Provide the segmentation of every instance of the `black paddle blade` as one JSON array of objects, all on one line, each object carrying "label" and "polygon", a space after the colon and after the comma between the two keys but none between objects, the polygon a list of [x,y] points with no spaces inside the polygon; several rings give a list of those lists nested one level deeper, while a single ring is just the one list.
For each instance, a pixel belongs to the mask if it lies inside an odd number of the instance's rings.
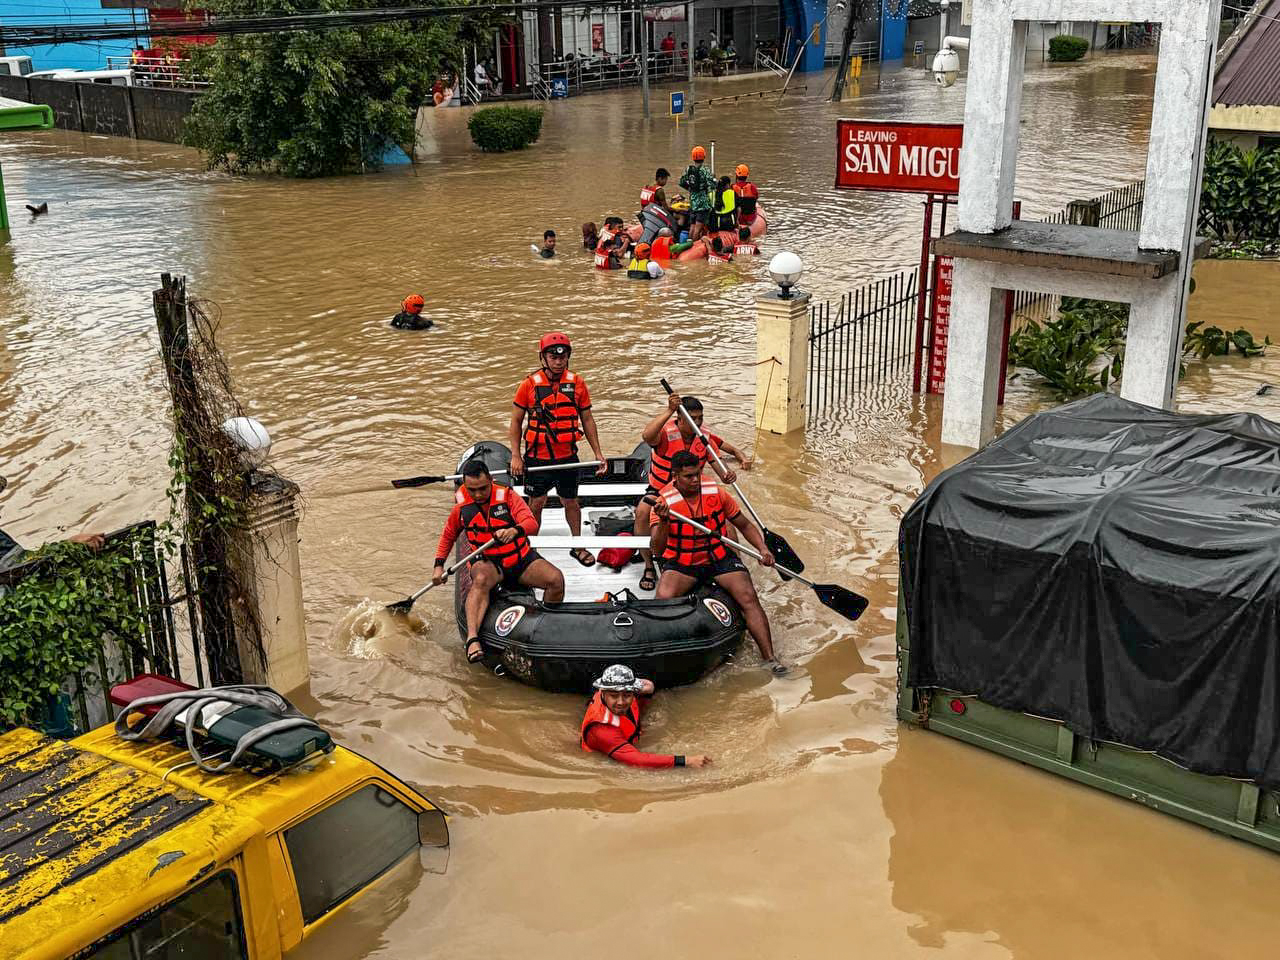
[{"label": "black paddle blade", "polygon": [[410,612],[415,602],[411,596],[402,600],[387,605],[385,609],[389,612],[400,614],[406,614]]},{"label": "black paddle blade", "polygon": [[820,602],[844,617],[852,621],[858,620],[869,604],[869,600],[865,597],[839,585],[829,584],[814,584],[813,589]]},{"label": "black paddle blade", "polygon": [[[781,567],[785,567],[797,573],[802,573],[805,568],[804,563],[785,539],[777,533],[766,529],[763,533],[765,544],[773,555],[777,564]],[[779,568],[778,572],[781,578],[785,581],[792,579]]]},{"label": "black paddle blade", "polygon": [[421,486],[445,481],[448,478],[444,476],[434,476],[429,475],[392,480],[390,485],[394,488],[408,488]]}]

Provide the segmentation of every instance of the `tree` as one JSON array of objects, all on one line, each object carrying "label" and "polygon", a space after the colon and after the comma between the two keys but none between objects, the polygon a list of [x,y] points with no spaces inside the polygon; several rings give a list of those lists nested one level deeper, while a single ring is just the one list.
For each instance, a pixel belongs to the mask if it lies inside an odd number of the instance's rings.
[{"label": "tree", "polygon": [[[203,151],[210,166],[234,172],[265,171],[296,177],[319,177],[377,169],[388,145],[396,144],[412,149],[417,114],[442,66],[460,63],[462,45],[488,37],[495,20],[485,17],[441,17],[427,20],[325,30],[225,36],[193,53],[193,68],[211,81],[188,118],[184,140]],[[223,17],[300,12],[297,6],[272,0],[215,0],[201,6]],[[325,0],[324,10],[349,10],[381,6],[379,0]]]}]

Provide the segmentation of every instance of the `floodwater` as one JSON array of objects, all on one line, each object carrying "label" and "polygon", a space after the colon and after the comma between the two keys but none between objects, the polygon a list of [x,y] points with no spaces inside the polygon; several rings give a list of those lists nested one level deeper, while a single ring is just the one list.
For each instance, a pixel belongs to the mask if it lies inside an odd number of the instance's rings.
[{"label": "floodwater", "polygon": [[[452,863],[444,877],[406,867],[307,945],[307,955],[335,957],[565,958],[600,951],[658,951],[669,957],[1212,957],[1273,951],[1280,927],[1270,893],[1280,881],[1280,858],[943,738],[899,726],[894,717],[897,522],[924,484],[956,455],[938,444],[939,406],[894,383],[870,390],[804,437],[755,436],[753,296],[769,288],[763,263],[687,267],[647,286],[593,271],[575,238],[580,222],[629,213],[655,166],[680,170],[691,146],[715,139],[718,167],[749,162],[772,223],[763,250],[795,249],[807,264],[802,286],[820,300],[912,264],[918,258],[919,202],[909,197],[833,191],[836,116],[960,119],[964,86],[942,92],[920,72],[893,71],[839,107],[822,102],[825,74],[778,105],[759,99],[701,108],[692,124],[642,118],[636,92],[581,98],[549,107],[541,143],[525,153],[484,157],[470,147],[461,110],[425,115],[419,165],[374,176],[305,183],[209,175],[185,148],[59,133],[5,137],[0,146],[11,210],[47,199],[51,213],[32,223],[16,216],[12,242],[0,248],[0,471],[14,481],[0,506],[5,528],[29,544],[82,528],[111,529],[164,511],[167,404],[149,301],[161,271],[181,272],[222,317],[221,338],[246,407],[272,429],[276,467],[303,487],[307,500],[301,545],[313,675],[307,706],[344,742],[415,783],[454,814]],[[758,457],[749,492],[773,527],[785,531],[818,579],[845,583],[873,599],[857,625],[837,620],[804,589],[758,578],[783,656],[800,666],[793,679],[771,679],[750,651],[700,685],[659,696],[644,741],[649,748],[713,755],[711,769],[640,773],[578,750],[579,699],[544,694],[466,667],[445,590],[424,599],[418,630],[379,619],[370,638],[357,629],[372,607],[423,584],[450,500],[446,489],[355,493],[394,476],[443,471],[472,440],[503,437],[515,383],[536,364],[535,339],[549,327],[572,333],[575,368],[589,380],[607,453],[630,452],[646,419],[663,405],[659,376],[706,400],[708,422]],[[1018,189],[1030,217],[1143,176],[1153,61],[1124,57],[1028,71]],[[1280,338],[1272,305],[1280,295],[1280,265],[1201,264],[1194,316]],[[1191,365],[1178,397],[1185,409],[1253,409],[1280,418],[1280,399],[1256,388],[1280,380],[1280,353]],[[401,296],[421,291],[439,327],[425,336],[387,328]],[[1010,386],[1006,425],[1052,401],[1025,376]],[[772,78],[698,83],[695,100],[778,86]],[[546,264],[528,253],[547,226],[561,235],[561,258]]]}]

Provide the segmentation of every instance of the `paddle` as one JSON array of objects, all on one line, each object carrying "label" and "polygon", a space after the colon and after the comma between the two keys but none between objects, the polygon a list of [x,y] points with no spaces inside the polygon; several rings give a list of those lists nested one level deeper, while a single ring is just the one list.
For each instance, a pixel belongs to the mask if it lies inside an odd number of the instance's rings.
[{"label": "paddle", "polygon": [[[456,481],[462,479],[463,475],[459,473],[452,475],[428,475],[392,480],[390,485],[394,488],[408,488],[448,481]],[[598,460],[569,464],[563,464],[526,468],[525,473],[575,469],[593,467],[597,467],[603,462]],[[490,473],[497,475],[509,474],[509,470],[495,470]]]},{"label": "paddle", "polygon": [[[756,524],[761,529],[767,547],[780,562],[778,569],[780,576],[785,580],[790,572],[784,572],[784,567],[800,571],[805,569],[804,563],[785,539],[780,535],[766,528],[752,505],[736,482],[731,485]],[[682,404],[677,409],[695,433],[703,442],[710,455],[720,470],[727,473],[725,465],[718,455],[714,447]],[[661,384],[669,396],[674,392],[667,380],[661,379]]]},{"label": "paddle", "polygon": [[[792,570],[779,571],[811,587],[822,604],[848,619],[855,621],[863,614],[869,603],[868,599],[859,594],[841,586],[833,584],[818,584]],[[678,515],[679,522],[686,523],[706,534],[716,537],[726,546],[761,561],[761,555],[751,548],[728,538],[723,537],[694,520],[683,515]]]},{"label": "paddle", "polygon": [[[387,611],[399,614],[407,614],[419,598],[438,585],[433,581],[406,598],[386,606]],[[496,538],[493,538],[448,568],[445,573],[443,583],[459,568],[496,543]]]}]

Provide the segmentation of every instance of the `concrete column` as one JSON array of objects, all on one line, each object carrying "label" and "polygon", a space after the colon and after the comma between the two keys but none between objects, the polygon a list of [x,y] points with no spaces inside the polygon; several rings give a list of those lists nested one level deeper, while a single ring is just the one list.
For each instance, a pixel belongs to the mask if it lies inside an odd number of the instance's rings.
[{"label": "concrete column", "polygon": [[240,656],[245,682],[267,684],[284,694],[309,682],[309,667],[302,595],[298,537],[298,487],[279,477],[254,475],[252,481],[252,505],[247,527],[234,538],[230,561],[254,601],[267,662],[262,664],[254,651],[241,647]]},{"label": "concrete column", "polygon": [[1126,399],[1160,408],[1171,409],[1178,376],[1178,370],[1186,319],[1186,298],[1184,294],[1184,277],[1180,272],[1150,283],[1142,296],[1134,298],[1130,305],[1130,318],[1127,332],[1121,394]]},{"label": "concrete column", "polygon": [[942,437],[944,443],[980,448],[993,437],[999,383],[1003,373],[1000,367],[1004,313],[1004,291],[991,285],[985,265],[957,258],[954,263],[953,285],[944,394]]},{"label": "concrete column", "polygon": [[974,6],[965,112],[965,140],[961,155],[957,229],[981,233],[995,233],[1011,224],[1027,29],[1026,21],[1010,22],[1007,0],[993,0]]},{"label": "concrete column", "polygon": [[756,420],[764,429],[779,435],[803,429],[805,424],[805,403],[808,371],[809,293],[795,292],[790,299],[782,299],[776,292],[757,298],[757,375]]}]

